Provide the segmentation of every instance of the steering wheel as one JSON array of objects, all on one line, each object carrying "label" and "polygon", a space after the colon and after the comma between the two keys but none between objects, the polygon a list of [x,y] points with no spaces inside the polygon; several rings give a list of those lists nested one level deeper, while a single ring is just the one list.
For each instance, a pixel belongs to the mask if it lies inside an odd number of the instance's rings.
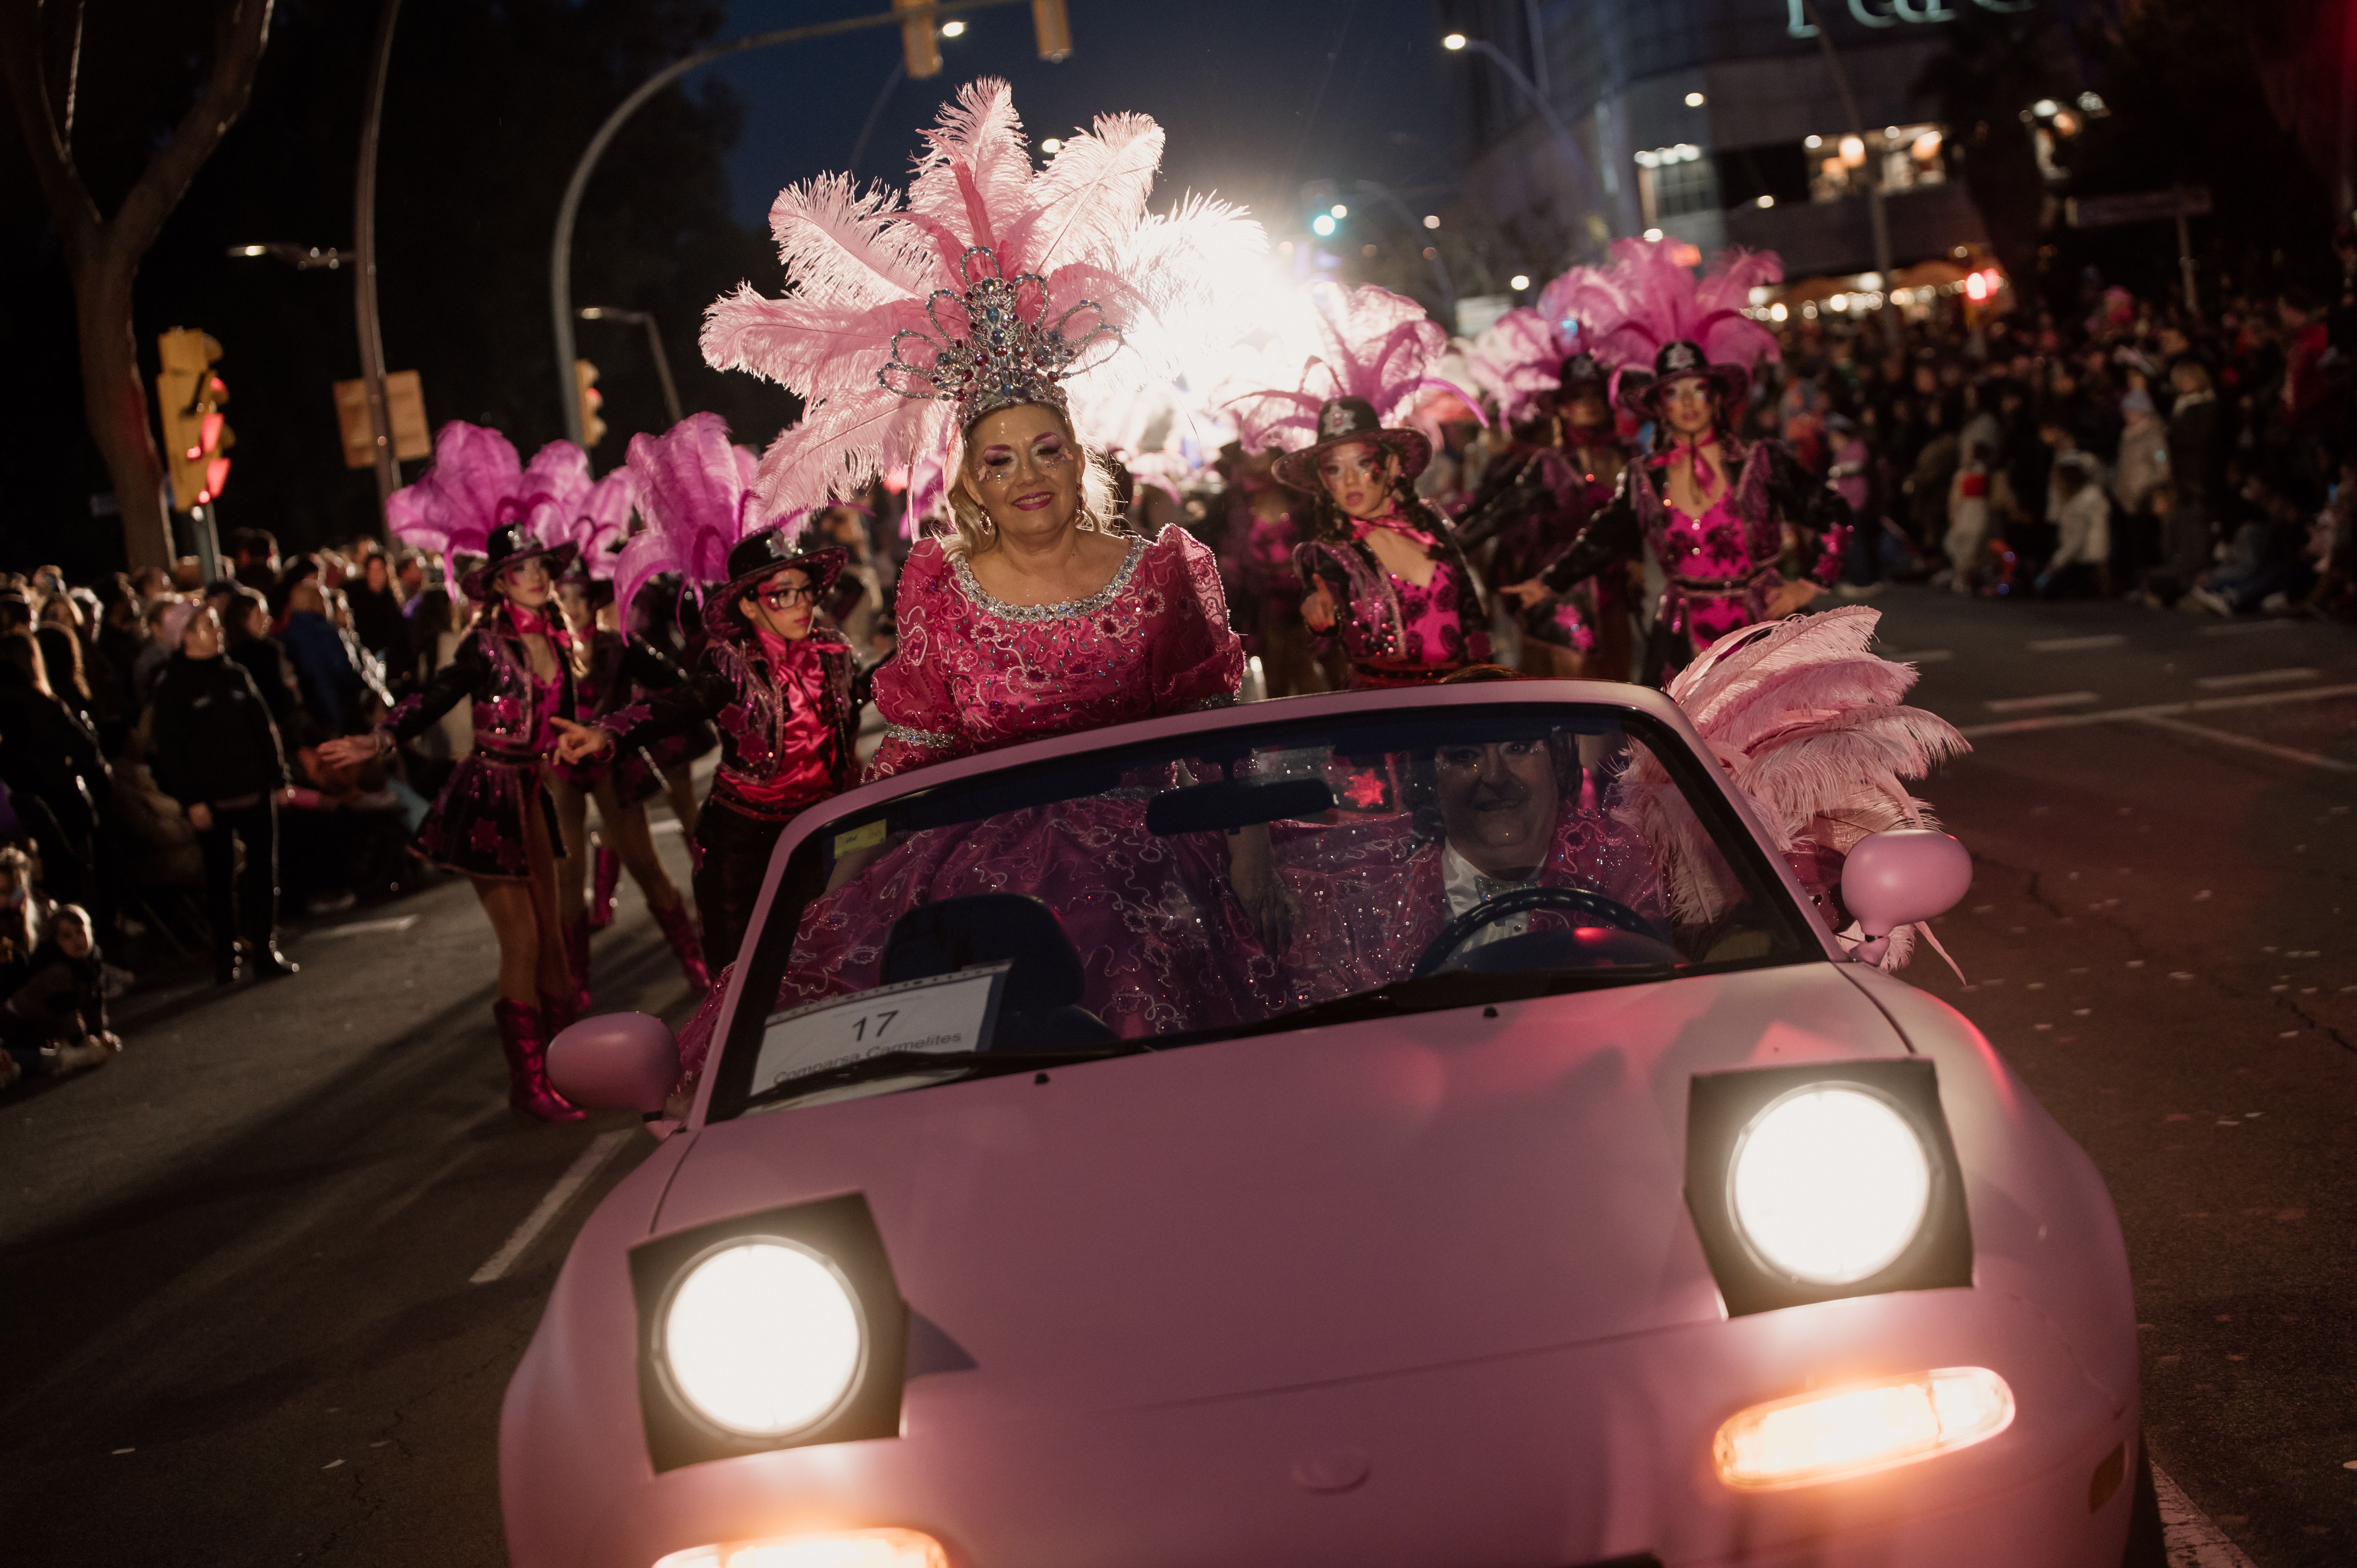
[{"label": "steering wheel", "polygon": [[1437,972],[1450,956],[1475,933],[1496,921],[1544,908],[1566,909],[1589,915],[1614,928],[1658,940],[1662,933],[1640,914],[1607,896],[1581,887],[1535,886],[1516,889],[1496,896],[1451,918],[1426,947],[1411,972],[1411,978],[1421,979]]}]

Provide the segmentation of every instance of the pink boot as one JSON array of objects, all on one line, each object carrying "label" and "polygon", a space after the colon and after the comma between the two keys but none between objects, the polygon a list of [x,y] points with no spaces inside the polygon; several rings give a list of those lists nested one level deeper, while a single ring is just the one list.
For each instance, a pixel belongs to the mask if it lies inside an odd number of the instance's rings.
[{"label": "pink boot", "polygon": [[615,897],[621,870],[621,859],[618,852],[599,842],[593,853],[593,884],[587,923],[589,930],[602,930],[611,924],[615,910]]},{"label": "pink boot", "polygon": [[499,1027],[511,1077],[510,1104],[517,1114],[542,1122],[559,1122],[583,1120],[586,1113],[559,1096],[546,1076],[545,1058],[549,1031],[540,1010],[529,1004],[502,999],[494,1003],[494,1016]]},{"label": "pink boot", "polygon": [[667,908],[651,905],[655,918],[666,936],[692,988],[699,992],[707,992],[711,985],[711,978],[703,955],[694,920],[684,902]]},{"label": "pink boot", "polygon": [[573,992],[567,1010],[567,1022],[576,1020],[592,1011],[593,1002],[590,980],[589,948],[590,922],[568,919],[562,922],[561,930],[567,967],[572,979]]}]

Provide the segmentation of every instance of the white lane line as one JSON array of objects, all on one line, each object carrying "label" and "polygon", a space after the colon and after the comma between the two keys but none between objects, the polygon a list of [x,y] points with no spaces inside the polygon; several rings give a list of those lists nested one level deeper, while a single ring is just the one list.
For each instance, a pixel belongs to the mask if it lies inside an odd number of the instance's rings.
[{"label": "white lane line", "polygon": [[2099,694],[2093,692],[2081,691],[1986,701],[1983,705],[1988,711],[2000,714],[2031,712],[2047,709],[2086,705],[2100,701]]},{"label": "white lane line", "polygon": [[2137,722],[2150,726],[2332,771],[2357,774],[2357,764],[2271,743],[2163,715],[2147,715]]},{"label": "white lane line", "polygon": [[1887,656],[1894,660],[1920,665],[1952,661],[1954,657],[1953,650],[1945,648],[1934,648],[1900,653],[1894,653]]},{"label": "white lane line", "polygon": [[1960,733],[1970,738],[2136,720],[2156,716],[2169,716],[2331,699],[2357,695],[2357,683],[2273,693],[2254,693],[2148,705],[2084,714],[2047,715],[1961,727]]},{"label": "white lane line", "polygon": [[2163,1530],[2166,1556],[2170,1568],[2255,1568],[2251,1560],[2206,1516],[2201,1513],[2166,1473],[2154,1464],[2151,1468]]},{"label": "white lane line", "polygon": [[2268,619],[2250,622],[2233,622],[2201,627],[2200,635],[2212,638],[2227,637],[2276,631],[2289,628],[2302,623],[2287,619]]},{"label": "white lane line", "polygon": [[2071,638],[2038,639],[2027,641],[2026,648],[2032,652],[2053,653],[2089,651],[2125,646],[2129,639],[2123,634],[2104,634]]},{"label": "white lane line", "polygon": [[501,1278],[516,1262],[578,1191],[632,1135],[632,1130],[623,1129],[599,1134],[577,1157],[499,1251],[470,1276],[469,1283],[485,1284]]},{"label": "white lane line", "polygon": [[2198,678],[2193,684],[2199,689],[2208,691],[2228,691],[2269,684],[2297,683],[2319,679],[2320,671],[2312,668],[2284,668],[2244,673]]},{"label": "white lane line", "polygon": [[302,934],[311,938],[352,936],[384,933],[400,933],[407,930],[416,924],[420,917],[414,914],[395,918],[351,922],[311,929]]}]

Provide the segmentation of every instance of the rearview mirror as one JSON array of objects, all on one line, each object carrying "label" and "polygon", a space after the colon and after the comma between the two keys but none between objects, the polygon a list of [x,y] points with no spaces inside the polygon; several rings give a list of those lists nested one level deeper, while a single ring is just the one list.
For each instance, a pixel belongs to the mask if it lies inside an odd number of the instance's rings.
[{"label": "rearview mirror", "polygon": [[550,1080],[563,1097],[584,1109],[661,1112],[680,1071],[678,1047],[672,1030],[659,1018],[635,1012],[601,1015],[575,1024],[559,1033],[548,1047],[547,1069]]},{"label": "rearview mirror", "polygon": [[1842,899],[1869,941],[1883,938],[1900,927],[1928,920],[1953,908],[1969,889],[1973,875],[1970,854],[1955,838],[1934,829],[1893,829],[1863,838],[1848,853],[1842,870]]}]

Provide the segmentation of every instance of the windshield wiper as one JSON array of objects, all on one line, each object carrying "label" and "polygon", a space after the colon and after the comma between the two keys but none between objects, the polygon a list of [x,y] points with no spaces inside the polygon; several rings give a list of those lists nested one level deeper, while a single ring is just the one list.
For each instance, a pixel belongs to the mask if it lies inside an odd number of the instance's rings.
[{"label": "windshield wiper", "polygon": [[1049,1052],[962,1051],[932,1052],[901,1050],[888,1051],[811,1073],[795,1076],[748,1097],[739,1110],[748,1111],[823,1090],[882,1079],[940,1071],[985,1076],[1061,1067],[1145,1052],[1155,1047],[1125,1042],[1085,1049]]}]

